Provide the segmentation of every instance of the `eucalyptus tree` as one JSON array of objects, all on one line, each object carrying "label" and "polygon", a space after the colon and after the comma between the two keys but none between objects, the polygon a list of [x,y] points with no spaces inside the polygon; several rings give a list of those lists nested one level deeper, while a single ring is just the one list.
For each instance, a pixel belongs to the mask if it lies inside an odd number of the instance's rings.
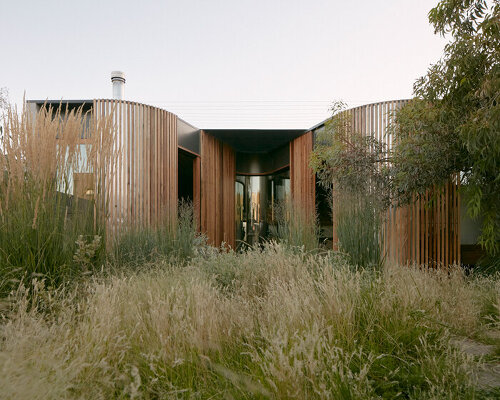
[{"label": "eucalyptus tree", "polygon": [[430,67],[426,74],[414,83],[415,99],[397,114],[397,123],[394,127],[399,142],[392,153],[394,194],[399,201],[406,201],[412,193],[423,193],[429,186],[444,184],[452,174],[459,175],[468,212],[473,218],[482,217],[482,229],[480,242],[490,254],[497,254],[500,249],[500,82],[500,2],[496,0],[492,2],[481,0],[443,0],[429,12],[429,20],[437,34],[450,38],[441,59]]},{"label": "eucalyptus tree", "polygon": [[[325,185],[334,181],[341,186],[355,188],[367,180],[378,189],[370,193],[378,193],[378,202],[383,205],[390,203],[406,204],[416,195],[425,193],[429,188],[442,186],[453,176],[458,176],[461,182],[461,191],[469,214],[474,218],[481,217],[482,231],[479,241],[490,255],[497,255],[500,251],[500,0],[442,0],[427,14],[436,34],[449,38],[441,59],[431,66],[425,75],[416,80],[414,87],[414,99],[396,113],[395,123],[388,127],[397,140],[387,158],[380,155],[384,152],[382,145],[373,139],[356,137],[348,144],[340,133],[330,135],[333,141],[329,148],[322,141],[314,152],[312,165]],[[333,130],[338,129],[339,117],[334,117],[331,124]]]}]

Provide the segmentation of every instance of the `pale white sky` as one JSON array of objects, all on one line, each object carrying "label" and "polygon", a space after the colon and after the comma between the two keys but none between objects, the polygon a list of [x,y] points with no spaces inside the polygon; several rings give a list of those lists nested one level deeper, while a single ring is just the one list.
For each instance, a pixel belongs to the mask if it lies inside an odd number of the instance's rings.
[{"label": "pale white sky", "polygon": [[9,88],[11,101],[20,104],[25,90],[28,99],[86,99],[111,97],[110,71],[123,70],[127,79],[125,94],[127,99],[160,106],[201,128],[308,128],[326,118],[331,101],[342,99],[352,106],[377,101],[411,97],[413,81],[426,72],[427,68],[441,56],[445,40],[434,35],[426,15],[438,0],[360,0],[356,1],[320,0],[219,0],[168,0],[158,1],[142,0],[59,0],[0,0],[0,24],[3,45],[0,60],[0,86]]}]

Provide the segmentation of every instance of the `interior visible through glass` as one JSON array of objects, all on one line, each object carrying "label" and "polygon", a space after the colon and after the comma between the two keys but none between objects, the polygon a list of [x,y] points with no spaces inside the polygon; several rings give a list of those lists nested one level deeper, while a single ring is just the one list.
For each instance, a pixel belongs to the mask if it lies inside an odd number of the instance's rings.
[{"label": "interior visible through glass", "polygon": [[277,207],[289,200],[290,192],[290,184],[289,169],[287,168],[275,174],[255,176],[249,175],[237,175],[235,185],[236,217],[236,233],[237,247],[244,245],[253,245],[259,243],[262,239],[269,238],[277,223]]}]

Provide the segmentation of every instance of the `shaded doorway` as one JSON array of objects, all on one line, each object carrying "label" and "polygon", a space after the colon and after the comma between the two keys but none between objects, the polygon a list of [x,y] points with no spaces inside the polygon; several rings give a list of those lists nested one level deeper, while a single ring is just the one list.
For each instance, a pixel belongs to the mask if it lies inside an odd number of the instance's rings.
[{"label": "shaded doorway", "polygon": [[316,175],[315,184],[316,199],[315,201],[317,221],[320,229],[320,243],[326,245],[326,247],[331,249],[333,246],[333,236],[334,234],[333,229],[332,204],[333,200],[331,194],[319,183],[320,181]]},{"label": "shaded doorway", "polygon": [[290,187],[289,168],[285,168],[278,172],[272,174],[252,175],[243,175],[239,174],[236,176],[235,189],[236,215],[236,239],[238,246],[247,245],[252,246],[270,237],[276,236],[278,207],[283,207],[290,198]]},{"label": "shaded doorway", "polygon": [[199,230],[200,216],[200,156],[195,153],[190,152],[183,149],[179,148],[178,153],[178,201],[187,202],[192,205],[193,211],[193,218]]},{"label": "shaded doorway", "polygon": [[178,156],[178,201],[184,200],[185,201],[193,202],[194,198],[194,165],[196,157],[188,152],[181,149],[179,149]]}]

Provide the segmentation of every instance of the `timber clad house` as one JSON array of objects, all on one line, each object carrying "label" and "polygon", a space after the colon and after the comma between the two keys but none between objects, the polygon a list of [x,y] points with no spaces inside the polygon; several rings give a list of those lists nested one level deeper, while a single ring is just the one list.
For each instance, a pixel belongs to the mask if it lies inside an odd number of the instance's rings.
[{"label": "timber clad house", "polygon": [[[82,106],[84,111],[90,111],[91,118],[100,118],[114,112],[117,140],[122,150],[120,165],[115,176],[106,183],[109,203],[109,223],[118,224],[125,220],[146,225],[153,224],[165,216],[175,221],[179,199],[192,200],[201,232],[206,234],[210,243],[217,246],[224,242],[233,248],[244,242],[253,245],[274,230],[276,214],[275,204],[292,198],[309,212],[317,211],[323,238],[331,243],[336,240],[326,196],[309,166],[309,159],[317,133],[324,128],[325,121],[307,130],[199,129],[166,110],[122,99],[125,79],[122,73],[112,72],[114,99],[68,100],[62,103],[70,109]],[[450,181],[430,208],[424,198],[407,207],[390,209],[383,230],[383,250],[387,260],[402,263],[449,265],[455,263],[474,263],[475,259],[469,249],[476,249],[477,227],[466,221],[461,208],[457,182]],[[407,100],[396,100],[365,105],[349,110],[355,131],[385,140],[390,148],[392,138],[384,136],[391,112],[403,105]],[[93,175],[88,172],[74,172],[73,196],[84,197],[93,192]],[[45,104],[59,105],[61,101],[29,100],[28,105],[34,113]],[[463,224],[470,225],[465,233],[460,231]]]}]

